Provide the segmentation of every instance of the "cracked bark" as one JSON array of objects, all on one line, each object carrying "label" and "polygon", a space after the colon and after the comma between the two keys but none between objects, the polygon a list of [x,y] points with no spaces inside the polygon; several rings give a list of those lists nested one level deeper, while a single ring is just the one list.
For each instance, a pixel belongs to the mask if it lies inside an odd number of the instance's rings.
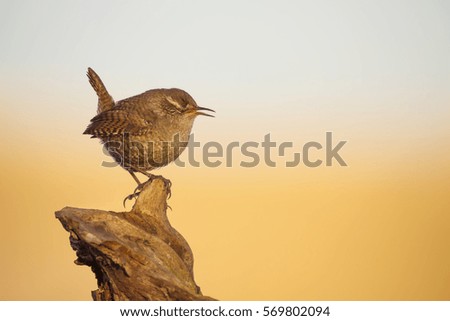
[{"label": "cracked bark", "polygon": [[145,185],[131,211],[127,212],[114,212],[101,210],[66,207],[56,213],[56,217],[70,234],[70,243],[77,256],[76,264],[90,266],[95,275],[99,288],[91,293],[94,300],[214,300],[202,294],[200,289],[195,283],[193,273],[193,254],[186,240],[171,226],[166,214],[168,191],[161,179],[155,179]]}]

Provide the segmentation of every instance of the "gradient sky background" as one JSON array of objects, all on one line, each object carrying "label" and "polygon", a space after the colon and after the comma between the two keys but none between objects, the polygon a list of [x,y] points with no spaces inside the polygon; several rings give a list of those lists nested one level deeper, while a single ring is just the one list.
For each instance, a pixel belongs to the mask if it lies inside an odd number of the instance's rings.
[{"label": "gradient sky background", "polygon": [[349,167],[285,168],[281,162],[275,169],[262,165],[252,169],[222,166],[218,168],[169,166],[156,172],[173,180],[170,219],[174,227],[186,238],[194,251],[196,280],[206,295],[228,300],[450,300],[450,71],[450,3],[446,1],[42,1],[0,1],[0,122],[2,223],[0,227],[0,300],[90,300],[90,291],[97,288],[91,269],[74,265],[75,253],[71,250],[67,234],[53,215],[64,206],[124,210],[120,201],[134,189],[134,180],[122,169],[101,167],[101,162],[107,159],[98,143],[81,134],[96,111],[97,99],[84,74],[89,66],[97,71],[116,101],[158,87],[179,87],[189,92],[200,105],[215,109],[218,117],[197,119],[194,129],[197,142],[261,141],[268,132],[276,142],[292,141],[296,147],[312,140],[324,143],[326,131],[332,131],[336,140],[348,140],[341,153]]}]

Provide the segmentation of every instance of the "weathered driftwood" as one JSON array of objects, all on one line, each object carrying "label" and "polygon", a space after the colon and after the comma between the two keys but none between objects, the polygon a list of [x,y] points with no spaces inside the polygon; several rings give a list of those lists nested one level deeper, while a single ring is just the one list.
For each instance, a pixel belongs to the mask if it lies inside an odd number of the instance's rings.
[{"label": "weathered driftwood", "polygon": [[155,179],[145,185],[131,211],[119,213],[92,209],[83,209],[67,207],[57,212],[56,216],[61,222],[63,226],[70,234],[70,243],[77,255],[76,264],[90,266],[95,274],[99,288],[91,293],[94,300],[211,300],[210,297],[203,296],[193,277],[193,254],[187,242],[170,224],[166,215],[168,191],[162,179]]}]

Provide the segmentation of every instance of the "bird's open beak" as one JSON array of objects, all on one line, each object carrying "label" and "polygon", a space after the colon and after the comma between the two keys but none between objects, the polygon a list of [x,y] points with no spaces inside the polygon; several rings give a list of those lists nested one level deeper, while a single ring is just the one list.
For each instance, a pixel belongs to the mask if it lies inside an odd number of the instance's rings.
[{"label": "bird's open beak", "polygon": [[202,112],[199,111],[203,110],[209,111],[212,112],[216,112],[213,110],[208,108],[202,107],[197,106],[195,115],[202,115],[210,117],[214,117],[216,116],[212,115]]}]

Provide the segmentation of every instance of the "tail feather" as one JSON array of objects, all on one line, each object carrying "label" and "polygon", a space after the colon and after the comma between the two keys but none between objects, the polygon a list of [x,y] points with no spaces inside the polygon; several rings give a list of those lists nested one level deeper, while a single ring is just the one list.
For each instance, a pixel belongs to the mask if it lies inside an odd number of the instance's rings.
[{"label": "tail feather", "polygon": [[94,70],[89,67],[87,73],[88,78],[91,85],[95,91],[98,97],[98,107],[97,112],[98,114],[104,111],[111,109],[115,104],[114,100],[107,90],[100,77],[96,74]]}]

